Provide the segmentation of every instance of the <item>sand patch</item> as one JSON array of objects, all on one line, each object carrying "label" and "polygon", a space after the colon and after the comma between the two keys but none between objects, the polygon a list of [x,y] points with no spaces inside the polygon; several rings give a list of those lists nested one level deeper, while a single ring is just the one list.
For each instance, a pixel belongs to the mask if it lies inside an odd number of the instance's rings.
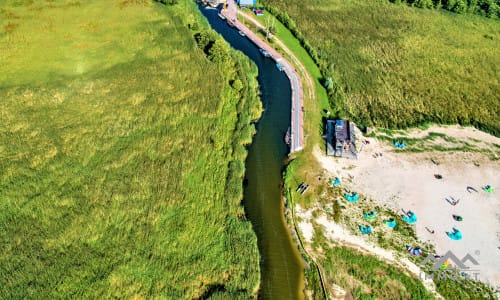
[{"label": "sand patch", "polygon": [[[314,155],[330,175],[342,178],[343,187],[363,194],[383,205],[387,205],[397,211],[402,209],[414,211],[418,218],[416,229],[418,238],[435,245],[437,253],[441,255],[450,250],[460,258],[470,254],[479,262],[479,266],[474,266],[480,279],[496,287],[500,287],[500,161],[492,161],[482,153],[461,152],[402,153],[394,151],[393,146],[368,138],[369,144],[364,144],[357,160],[339,159],[325,156],[319,149],[315,151]],[[471,128],[434,128],[428,130],[444,133],[457,139],[480,139],[491,146],[500,145],[500,139]],[[463,233],[463,240],[453,241],[446,235],[446,231],[451,231],[454,226]],[[489,184],[498,190],[492,193],[487,193],[480,188]],[[460,201],[454,206],[446,202],[452,198]],[[462,216],[463,221],[459,222],[453,219],[453,214]],[[474,187],[478,192],[467,192],[467,186]],[[362,241],[350,239],[350,242],[362,245]],[[435,230],[434,234],[427,232],[426,227]],[[436,179],[434,174],[439,174],[444,178]],[[327,231],[334,227],[330,224]],[[417,132],[411,135],[418,136]]]}]

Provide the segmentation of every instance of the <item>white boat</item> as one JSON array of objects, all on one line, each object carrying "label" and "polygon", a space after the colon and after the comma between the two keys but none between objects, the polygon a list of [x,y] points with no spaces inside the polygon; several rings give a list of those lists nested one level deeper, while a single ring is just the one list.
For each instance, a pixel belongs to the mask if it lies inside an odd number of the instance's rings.
[{"label": "white boat", "polygon": [[282,65],[278,63],[276,63],[276,66],[279,71],[283,72],[284,70],[284,69]]},{"label": "white boat", "polygon": [[240,30],[238,33],[241,35],[239,36],[243,36],[243,37],[247,35],[242,31]]},{"label": "white boat", "polygon": [[222,13],[218,13],[219,18],[223,20],[226,20],[226,18]]},{"label": "white boat", "polygon": [[284,140],[285,138],[285,143],[288,145],[290,145],[291,139],[291,129],[289,126],[288,129],[285,135]]},{"label": "white boat", "polygon": [[268,52],[261,48],[259,48],[260,53],[265,57],[270,57],[270,54]]}]

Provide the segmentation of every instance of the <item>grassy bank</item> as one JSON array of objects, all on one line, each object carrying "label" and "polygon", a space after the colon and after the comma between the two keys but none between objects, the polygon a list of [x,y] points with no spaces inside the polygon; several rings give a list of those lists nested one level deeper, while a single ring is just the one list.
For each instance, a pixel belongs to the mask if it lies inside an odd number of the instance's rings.
[{"label": "grassy bank", "polygon": [[400,128],[421,124],[425,122],[470,124],[496,135],[500,134],[500,127],[498,102],[500,93],[497,77],[499,61],[500,36],[498,32],[499,21],[472,15],[460,15],[437,11],[421,9],[377,1],[302,1],[284,2],[268,0],[266,4],[276,7],[290,17],[288,25],[297,29],[295,33],[312,55],[321,69],[328,89],[332,106],[339,114],[350,118],[364,126]]},{"label": "grassy bank", "polygon": [[0,131],[0,242],[3,246],[0,258],[0,298],[176,298],[224,297],[247,299],[256,292],[259,282],[259,258],[256,238],[240,204],[246,152],[243,145],[250,141],[253,129],[248,123],[259,116],[260,109],[256,91],[256,68],[245,58],[229,49],[228,45],[212,35],[208,54],[199,48],[194,37],[198,30],[206,32],[206,25],[193,3],[181,2],[174,6],[164,6],[147,1],[30,2],[21,6],[17,0],[0,3],[0,89],[2,125]]}]

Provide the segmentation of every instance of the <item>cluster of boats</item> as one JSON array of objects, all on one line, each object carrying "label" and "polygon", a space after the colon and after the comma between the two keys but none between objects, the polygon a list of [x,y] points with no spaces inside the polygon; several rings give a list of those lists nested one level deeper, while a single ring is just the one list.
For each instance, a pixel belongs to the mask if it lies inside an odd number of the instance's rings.
[{"label": "cluster of boats", "polygon": [[[218,16],[223,20],[227,20],[227,22],[230,27],[234,27],[235,26],[234,21],[229,20],[220,12],[219,11]],[[271,55],[265,50],[261,48],[259,48],[259,52],[265,57],[271,57]],[[279,71],[283,72],[284,71],[284,67],[281,64],[277,63],[276,62],[276,67]],[[238,33],[243,37],[246,36],[246,35],[241,29]]]}]

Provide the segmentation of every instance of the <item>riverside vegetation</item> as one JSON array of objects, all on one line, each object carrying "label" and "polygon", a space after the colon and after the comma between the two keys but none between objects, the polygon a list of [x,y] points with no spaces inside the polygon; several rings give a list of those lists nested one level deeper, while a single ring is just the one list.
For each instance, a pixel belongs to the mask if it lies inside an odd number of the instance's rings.
[{"label": "riverside vegetation", "polygon": [[256,67],[243,55],[234,51],[217,35],[211,32],[193,2],[180,1],[174,6],[166,6],[145,0],[103,1],[8,1],[0,3],[0,97],[2,101],[0,108],[0,245],[0,299],[38,298],[176,298],[198,298],[219,297],[247,299],[255,295],[260,281],[259,258],[256,238],[241,206],[245,151],[254,131],[251,121],[259,117],[261,109],[257,94]]},{"label": "riverside vegetation", "polygon": [[265,0],[266,7],[274,14],[293,32],[320,68],[334,114],[350,118],[361,126],[370,126],[394,128],[403,128],[430,122],[445,124],[473,125],[498,136],[500,132],[500,109],[498,105],[500,92],[497,76],[500,63],[500,24],[498,20],[470,14],[452,14],[439,10],[422,9],[380,1],[339,1],[287,1]]},{"label": "riverside vegetation", "polygon": [[404,3],[413,6],[421,8],[438,9],[444,9],[453,12],[461,14],[466,13],[471,13],[480,15],[492,18],[500,17],[500,0],[389,0],[392,2],[397,4]]}]

